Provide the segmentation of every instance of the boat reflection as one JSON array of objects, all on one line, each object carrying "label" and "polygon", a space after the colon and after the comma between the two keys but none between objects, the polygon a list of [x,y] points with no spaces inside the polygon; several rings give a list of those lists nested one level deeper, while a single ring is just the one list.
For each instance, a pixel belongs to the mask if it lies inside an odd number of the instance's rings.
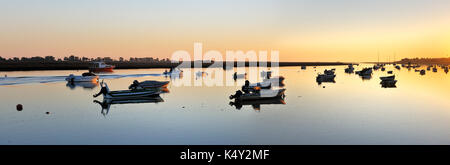
[{"label": "boat reflection", "polygon": [[284,98],[276,98],[272,99],[256,100],[240,101],[236,100],[231,102],[229,102],[229,105],[233,106],[237,109],[239,110],[245,105],[251,105],[253,109],[259,111],[261,106],[262,105],[267,104],[265,105],[274,104],[286,104],[284,100]]},{"label": "boat reflection", "polygon": [[97,87],[100,84],[97,82],[67,82],[66,87],[67,87],[73,90],[74,89],[77,87],[82,87],[82,88],[91,90]]},{"label": "boat reflection", "polygon": [[110,107],[111,105],[116,104],[132,104],[151,103],[155,103],[164,102],[164,100],[159,96],[155,96],[157,97],[145,97],[130,99],[105,99],[101,102],[102,101],[94,100],[93,102],[98,104],[102,107],[101,114],[105,116],[109,113]]}]

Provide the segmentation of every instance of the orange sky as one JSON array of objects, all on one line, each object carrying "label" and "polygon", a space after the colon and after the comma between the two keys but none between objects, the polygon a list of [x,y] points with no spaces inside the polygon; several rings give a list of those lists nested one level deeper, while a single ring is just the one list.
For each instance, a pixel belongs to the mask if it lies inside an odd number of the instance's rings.
[{"label": "orange sky", "polygon": [[280,50],[280,61],[377,61],[377,52],[380,52],[380,60],[393,59],[396,52],[396,59],[408,57],[447,57],[450,46],[450,2],[437,0],[432,2],[426,0],[396,1],[382,0],[375,2],[345,0],[337,2],[332,0],[274,1],[269,0],[252,1],[211,2],[206,0],[182,1],[173,0],[167,1],[81,1],[67,1],[63,2],[47,0],[33,2],[18,0],[20,1],[0,2],[0,37],[0,56],[8,58],[18,56],[43,56],[52,55],[58,57],[73,55],[91,57],[152,57],[167,58],[177,50],[186,50],[192,53],[194,42],[202,42],[205,50],[218,50],[225,54],[225,50],[268,50]]}]

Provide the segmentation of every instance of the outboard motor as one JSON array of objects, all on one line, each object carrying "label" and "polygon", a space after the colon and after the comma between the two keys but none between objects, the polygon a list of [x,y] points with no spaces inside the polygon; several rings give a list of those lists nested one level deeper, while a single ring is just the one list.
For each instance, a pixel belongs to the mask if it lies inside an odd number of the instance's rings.
[{"label": "outboard motor", "polygon": [[94,95],[93,96],[93,97],[97,97],[102,94],[105,95],[109,93],[109,89],[106,83],[105,84],[104,86],[102,81],[101,84],[100,84],[102,88],[101,89],[99,93]]},{"label": "outboard motor", "polygon": [[132,81],[134,82],[129,86],[129,89],[135,89],[139,86],[139,82],[136,80]]}]

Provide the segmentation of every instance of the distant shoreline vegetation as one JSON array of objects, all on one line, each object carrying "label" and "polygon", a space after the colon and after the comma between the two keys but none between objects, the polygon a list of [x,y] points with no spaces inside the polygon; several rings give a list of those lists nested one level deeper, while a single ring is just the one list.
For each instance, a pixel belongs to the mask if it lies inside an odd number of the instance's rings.
[{"label": "distant shoreline vegetation", "polygon": [[[172,68],[176,67],[181,63],[177,62],[172,63],[172,62],[169,58],[161,59],[157,58],[147,57],[140,58],[132,57],[128,59],[121,57],[117,60],[109,57],[99,57],[95,58],[79,57],[72,55],[71,56],[57,59],[52,56],[39,57],[41,56],[31,57],[22,57],[20,58],[16,57],[7,59],[0,57],[0,71],[18,71],[41,70],[79,70],[88,69],[92,62],[102,61],[108,64],[115,65],[115,69],[130,69],[153,68]],[[336,62],[279,62],[279,67],[286,66],[312,66],[335,65],[346,65],[350,63]],[[211,63],[203,62],[201,67],[208,67],[214,63],[214,61],[210,62]],[[243,62],[245,67],[251,64],[248,62]],[[271,63],[269,61],[266,67],[270,67]],[[195,62],[191,61],[191,66],[194,67],[194,63]],[[234,62],[234,66],[237,66],[238,62]],[[226,62],[223,62],[223,66],[226,66]]]},{"label": "distant shoreline vegetation", "polygon": [[448,58],[410,58],[405,58],[399,61],[398,63],[409,64],[434,64],[445,65],[449,65],[450,63],[450,57],[446,57]]}]

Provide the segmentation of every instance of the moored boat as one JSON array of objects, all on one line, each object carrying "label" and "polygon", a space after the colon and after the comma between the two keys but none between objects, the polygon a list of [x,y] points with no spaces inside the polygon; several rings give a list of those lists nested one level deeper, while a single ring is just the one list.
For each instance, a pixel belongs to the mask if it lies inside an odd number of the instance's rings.
[{"label": "moored boat", "polygon": [[97,97],[102,94],[105,99],[127,99],[134,98],[147,97],[158,96],[161,92],[159,88],[144,89],[124,90],[114,91],[110,91],[108,85],[105,83],[101,82],[100,85],[102,87],[100,92],[97,94],[93,96],[95,97]]},{"label": "moored boat", "polygon": [[395,80],[395,75],[391,76],[381,77],[379,78],[383,81],[388,81]]},{"label": "moored boat", "polygon": [[252,100],[260,100],[267,99],[280,98],[284,97],[284,93],[286,89],[282,88],[284,89],[274,89],[276,90],[268,89],[262,89],[257,92],[245,93],[244,93],[241,91],[240,90],[236,92],[236,94],[230,96],[229,98],[231,99],[235,99],[239,101]]},{"label": "moored boat", "polygon": [[109,65],[105,63],[100,61],[101,62],[94,62],[93,61],[92,66],[89,67],[89,71],[92,72],[112,72],[115,67],[114,65]]}]

